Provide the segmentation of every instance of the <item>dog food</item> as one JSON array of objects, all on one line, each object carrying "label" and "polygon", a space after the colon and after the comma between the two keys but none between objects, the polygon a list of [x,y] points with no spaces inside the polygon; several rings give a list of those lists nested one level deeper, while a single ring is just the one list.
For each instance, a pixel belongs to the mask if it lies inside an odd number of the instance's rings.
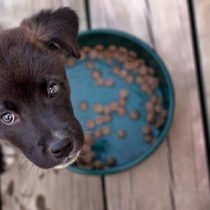
[{"label": "dog food", "polygon": [[75,65],[75,59],[73,58],[69,58],[67,61],[67,65],[70,67]]},{"label": "dog food", "polygon": [[[161,97],[156,95],[154,91],[159,87],[159,79],[155,76],[155,72],[153,68],[147,67],[143,59],[137,57],[137,53],[133,51],[129,51],[124,47],[116,47],[115,45],[111,45],[106,48],[103,45],[99,44],[94,47],[95,48],[85,47],[81,50],[84,55],[84,59],[87,56],[92,59],[98,58],[103,59],[107,64],[111,64],[116,59],[123,64],[121,66],[115,65],[112,69],[113,78],[103,78],[102,71],[95,69],[94,60],[90,60],[85,63],[87,68],[92,70],[92,78],[94,79],[96,86],[106,86],[107,88],[111,88],[115,85],[115,81],[114,77],[120,77],[127,85],[131,85],[134,83],[138,84],[142,91],[149,95],[149,101],[145,104],[146,114],[146,119],[148,124],[143,127],[140,132],[144,135],[145,142],[152,145],[157,141],[153,133],[153,128],[161,129],[165,124],[168,112],[163,108],[163,101]],[[86,124],[87,128],[91,130],[94,129],[93,134],[85,134],[85,144],[82,150],[81,159],[78,163],[78,167],[83,167],[89,169],[103,169],[107,167],[111,167],[115,165],[116,161],[114,157],[109,157],[104,163],[100,160],[95,160],[96,154],[91,150],[95,140],[111,134],[111,126],[106,125],[99,129],[98,126],[111,122],[116,114],[121,117],[128,115],[126,107],[129,101],[129,90],[125,88],[119,90],[119,99],[111,102],[110,104],[103,104],[98,103],[93,106],[93,110],[98,114],[94,119],[88,120]],[[137,109],[130,111],[130,118],[136,122],[140,117],[140,113]],[[126,138],[127,134],[126,130],[119,128],[117,134],[120,139]],[[85,112],[88,108],[88,103],[84,101],[80,103],[80,110]],[[67,62],[69,66],[75,65],[75,60],[69,59]],[[143,153],[138,153],[135,157],[140,157]]]},{"label": "dog food", "polygon": [[115,158],[111,157],[110,156],[107,160],[107,165],[112,167],[113,166],[117,163],[116,162]]},{"label": "dog food", "polygon": [[109,78],[105,80],[105,85],[108,87],[113,87],[114,85],[114,79],[110,78]]},{"label": "dog food", "polygon": [[132,120],[138,120],[140,116],[140,114],[138,110],[135,110],[131,112],[130,116]]},{"label": "dog food", "polygon": [[109,135],[110,135],[111,131],[111,130],[109,126],[106,126],[102,128],[102,134],[106,136]]},{"label": "dog food", "polygon": [[86,127],[90,129],[94,129],[96,124],[95,124],[94,120],[88,120],[86,124]]},{"label": "dog food", "polygon": [[94,67],[94,63],[91,61],[87,61],[86,63],[86,67],[89,69],[93,69]]},{"label": "dog food", "polygon": [[121,138],[125,138],[127,134],[125,130],[119,130],[118,133],[118,137]]},{"label": "dog food", "polygon": [[81,111],[86,111],[88,109],[88,105],[87,102],[81,102],[79,106]]}]

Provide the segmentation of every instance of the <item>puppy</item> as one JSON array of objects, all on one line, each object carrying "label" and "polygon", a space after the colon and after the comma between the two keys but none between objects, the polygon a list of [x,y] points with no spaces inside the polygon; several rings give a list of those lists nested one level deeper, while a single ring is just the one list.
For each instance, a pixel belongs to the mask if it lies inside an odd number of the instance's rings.
[{"label": "puppy", "polygon": [[80,51],[77,43],[78,33],[78,17],[72,9],[65,7],[54,11],[50,10],[46,10],[22,21],[19,27],[4,31],[0,33],[0,139],[8,141],[21,150],[26,157],[39,167],[44,168],[61,168],[65,167],[74,161],[78,156],[84,141],[84,135],[80,124],[75,116],[70,98],[71,91],[65,71],[65,62],[66,52],[76,58],[80,58]]}]

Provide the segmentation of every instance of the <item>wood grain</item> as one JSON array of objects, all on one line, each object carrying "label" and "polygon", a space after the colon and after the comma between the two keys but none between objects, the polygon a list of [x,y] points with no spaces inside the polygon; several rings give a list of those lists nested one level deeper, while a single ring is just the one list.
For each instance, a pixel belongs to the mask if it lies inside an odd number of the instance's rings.
[{"label": "wood grain", "polygon": [[[10,170],[1,177],[1,188],[3,200],[3,210],[59,210],[104,210],[103,201],[101,179],[100,177],[93,177],[80,175],[66,170],[55,172],[44,171],[37,168],[26,160],[22,162],[23,156],[20,161],[19,159],[11,170]],[[21,20],[25,17],[29,16],[42,9],[47,8],[57,8],[60,6],[70,6],[77,11],[80,17],[80,30],[84,30],[87,26],[85,18],[85,8],[83,0],[65,1],[67,0],[44,0],[46,1],[24,0],[20,1],[14,0],[10,0],[6,1],[0,0],[0,13],[1,15],[0,24],[2,28],[8,28],[18,26]],[[38,200],[41,206],[42,203],[42,208],[37,206]]]},{"label": "wood grain", "polygon": [[[17,210],[21,209],[22,205],[22,209],[33,210],[48,210],[46,209],[55,210],[59,209],[66,210],[80,210],[78,209],[84,210],[88,209],[93,210],[102,210],[103,208],[102,191],[100,178],[76,174],[67,170],[56,171],[42,170],[33,165],[25,159],[23,162],[22,156],[16,163],[16,165],[2,176],[2,184],[3,210]],[[40,197],[44,198],[45,208],[38,208],[37,203]]]},{"label": "wood grain", "polygon": [[84,0],[43,0],[45,1],[39,0],[11,0],[3,1],[5,0],[0,0],[0,12],[1,16],[0,23],[1,28],[9,28],[18,26],[22,19],[26,17],[30,16],[38,12],[42,9],[55,9],[61,6],[69,6],[73,8],[78,14],[80,18],[80,30],[83,30],[87,28],[85,17],[86,17],[85,12],[85,7]]},{"label": "wood grain", "polygon": [[[166,0],[135,1],[117,1],[119,0],[99,2],[95,0],[91,0],[91,19],[93,27],[114,28],[120,29],[137,35],[154,47],[163,59],[169,69],[174,85],[176,96],[176,107],[174,119],[172,127],[169,133],[169,141],[166,141],[156,153],[141,165],[127,172],[106,177],[106,186],[108,205],[108,209],[139,209],[146,210],[155,207],[155,209],[198,210],[206,210],[210,208],[209,185],[205,149],[205,142],[203,130],[195,67],[190,29],[187,1],[179,0],[164,1]],[[143,13],[146,17],[141,17]],[[135,25],[132,20],[135,19]]]}]

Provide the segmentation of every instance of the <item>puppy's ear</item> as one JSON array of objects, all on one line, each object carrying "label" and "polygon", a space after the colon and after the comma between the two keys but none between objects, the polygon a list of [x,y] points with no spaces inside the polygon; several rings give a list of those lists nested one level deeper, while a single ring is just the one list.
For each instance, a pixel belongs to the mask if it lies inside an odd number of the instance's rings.
[{"label": "puppy's ear", "polygon": [[77,43],[78,33],[78,17],[75,12],[71,9],[67,7],[63,7],[58,9],[54,11],[50,10],[44,10],[37,14],[27,19],[25,19],[21,22],[21,26],[26,27],[37,37],[39,41],[43,42],[45,44],[50,48],[59,50],[61,49],[65,50],[76,58],[80,58],[80,51]]}]

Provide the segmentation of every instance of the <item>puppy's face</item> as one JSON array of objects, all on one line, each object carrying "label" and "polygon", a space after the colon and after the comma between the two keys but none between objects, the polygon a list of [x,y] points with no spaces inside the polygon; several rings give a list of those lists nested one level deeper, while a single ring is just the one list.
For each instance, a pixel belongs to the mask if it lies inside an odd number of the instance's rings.
[{"label": "puppy's face", "polygon": [[74,114],[70,98],[70,88],[65,71],[65,50],[78,59],[80,55],[77,43],[78,22],[76,14],[70,8],[62,8],[55,11],[44,11],[22,22],[20,27],[0,33],[0,138],[7,140],[15,145],[34,163],[42,168],[61,167],[66,166],[77,157],[84,140],[83,133],[80,125]]}]

